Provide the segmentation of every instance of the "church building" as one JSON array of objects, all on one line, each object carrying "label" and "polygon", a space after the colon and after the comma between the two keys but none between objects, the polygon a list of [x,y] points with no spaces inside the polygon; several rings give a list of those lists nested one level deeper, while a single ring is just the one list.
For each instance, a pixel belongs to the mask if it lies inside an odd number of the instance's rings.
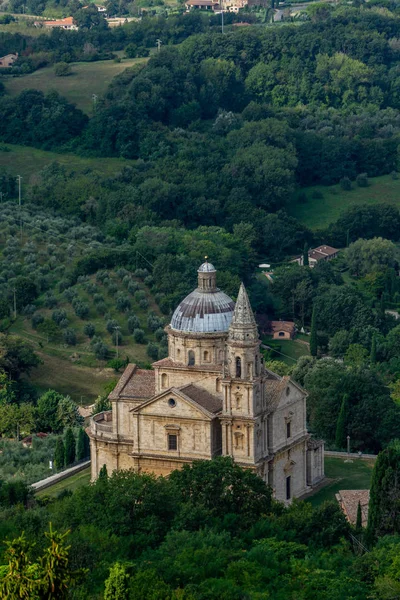
[{"label": "church building", "polygon": [[167,475],[173,470],[199,459],[208,460],[219,455],[230,455],[240,466],[252,469],[271,486],[277,499],[286,503],[305,494],[324,477],[323,442],[310,439],[306,426],[306,392],[288,377],[281,377],[265,368],[260,348],[257,326],[244,285],[240,286],[236,303],[217,287],[215,267],[207,261],[198,268],[198,287],[178,305],[166,330],[168,337],[168,357],[152,364],[153,370],[140,369],[134,364],[129,364],[110,397],[113,409],[93,416],[88,431],[91,442],[92,481],[96,479],[104,463],[109,473],[115,470],[124,469]]}]

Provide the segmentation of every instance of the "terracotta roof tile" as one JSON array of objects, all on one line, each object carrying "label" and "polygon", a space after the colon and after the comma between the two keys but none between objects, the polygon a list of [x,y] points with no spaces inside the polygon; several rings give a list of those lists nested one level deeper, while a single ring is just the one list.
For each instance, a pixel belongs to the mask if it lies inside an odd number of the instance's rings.
[{"label": "terracotta roof tile", "polygon": [[192,384],[180,388],[180,390],[187,396],[193,400],[198,404],[210,412],[215,414],[222,410],[222,399],[219,398],[211,394],[207,391]]},{"label": "terracotta roof tile", "polygon": [[358,504],[360,501],[362,516],[362,525],[366,527],[368,520],[368,514],[370,491],[368,490],[341,490],[335,495],[347,519],[351,524],[355,525],[357,518]]},{"label": "terracotta roof tile", "polygon": [[151,398],[155,393],[155,374],[153,370],[148,370],[140,369],[134,364],[129,364],[125,370],[115,389],[111,393],[109,396],[110,400],[121,398],[137,398],[144,399]]},{"label": "terracotta roof tile", "polygon": [[289,333],[293,333],[295,330],[295,326],[294,322],[282,321],[271,321],[270,324],[270,329],[272,332],[285,331]]}]

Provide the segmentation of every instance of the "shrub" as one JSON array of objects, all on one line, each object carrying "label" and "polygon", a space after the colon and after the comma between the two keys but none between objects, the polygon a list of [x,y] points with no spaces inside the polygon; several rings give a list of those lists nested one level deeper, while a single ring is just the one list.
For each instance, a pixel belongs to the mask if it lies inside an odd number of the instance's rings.
[{"label": "shrub", "polygon": [[368,178],[366,173],[362,173],[357,176],[356,181],[358,186],[363,188],[368,187]]},{"label": "shrub", "polygon": [[138,291],[140,286],[139,285],[138,283],[134,281],[130,281],[130,282],[127,287],[129,293],[134,294]]},{"label": "shrub", "polygon": [[77,342],[76,334],[74,330],[69,328],[67,328],[63,333],[63,339],[66,344],[74,346]]},{"label": "shrub", "polygon": [[138,328],[133,331],[133,336],[136,343],[138,343],[142,344],[146,343],[145,334],[144,330],[139,328]]},{"label": "shrub", "polygon": [[390,175],[391,175],[393,181],[394,180],[398,180],[398,173],[396,171],[392,171]]},{"label": "shrub", "polygon": [[97,304],[103,302],[104,302],[104,296],[101,294],[96,293],[95,295],[94,293],[93,300],[95,304]]},{"label": "shrub", "polygon": [[82,319],[86,319],[89,315],[90,310],[89,309],[89,305],[83,302],[77,302],[74,307],[75,315]]},{"label": "shrub", "polygon": [[142,298],[139,302],[139,306],[144,310],[148,309],[149,303],[147,299],[148,298]]},{"label": "shrub", "polygon": [[97,312],[101,315],[105,315],[105,314],[107,311],[107,304],[106,306],[105,302],[98,302],[100,303],[96,304],[96,308]]},{"label": "shrub", "polygon": [[158,329],[163,327],[163,320],[153,313],[149,313],[147,320],[147,324],[150,330],[154,332]]},{"label": "shrub", "polygon": [[45,296],[44,301],[45,308],[46,307],[51,309],[54,308],[56,305],[57,307],[57,299],[50,293],[49,293]]},{"label": "shrub", "polygon": [[70,287],[66,289],[65,290],[63,294],[63,295],[66,300],[71,303],[73,300],[73,299],[77,297],[77,291],[71,287]]},{"label": "shrub", "polygon": [[164,340],[166,340],[166,336],[165,332],[163,328],[160,328],[155,331],[155,336],[157,341],[160,342]]},{"label": "shrub", "polygon": [[105,360],[108,358],[109,354],[109,350],[106,344],[100,340],[93,345],[93,350],[97,359],[101,360]]},{"label": "shrub", "polygon": [[140,327],[140,323],[139,319],[135,315],[131,315],[128,319],[128,329],[130,333],[133,333],[135,329],[139,329]]},{"label": "shrub", "polygon": [[61,321],[67,319],[67,314],[65,310],[63,309],[59,309],[52,312],[52,320],[58,325],[60,325]]},{"label": "shrub", "polygon": [[44,317],[41,313],[37,313],[33,315],[31,321],[32,327],[33,329],[37,329],[37,328],[40,324],[44,322]]},{"label": "shrub", "polygon": [[107,365],[109,368],[112,368],[116,371],[114,372],[118,372],[127,364],[125,363],[127,362],[120,358],[115,358],[110,361],[109,362]]},{"label": "shrub", "polygon": [[112,334],[112,340],[114,345],[121,345],[122,343],[122,335],[120,330],[116,329],[115,328]]},{"label": "shrub", "polygon": [[35,312],[36,310],[36,306],[32,304],[29,304],[24,307],[23,311],[22,311],[24,315],[28,316],[32,316]]},{"label": "shrub", "polygon": [[66,317],[64,320],[63,318],[59,324],[59,327],[63,329],[67,328],[69,325],[69,321]]},{"label": "shrub", "polygon": [[118,291],[118,286],[114,283],[110,283],[109,288],[108,286],[109,292],[109,293],[113,295],[117,293]]},{"label": "shrub", "polygon": [[128,271],[124,268],[119,268],[116,272],[117,275],[119,279],[124,280],[124,278],[128,276],[129,279]]},{"label": "shrub", "polygon": [[153,342],[149,342],[147,346],[147,352],[148,356],[154,360],[157,360],[159,356],[159,350],[157,344],[156,344]]},{"label": "shrub", "polygon": [[54,71],[55,75],[59,77],[63,77],[71,75],[72,71],[71,67],[68,63],[64,62],[60,62],[55,64]]},{"label": "shrub", "polygon": [[95,334],[95,326],[91,323],[86,323],[83,330],[85,335],[89,337],[89,338],[93,338],[93,337]]},{"label": "shrub", "polygon": [[340,181],[340,185],[343,191],[350,191],[352,188],[351,180],[347,177],[343,177]]},{"label": "shrub", "polygon": [[136,269],[134,273],[135,277],[136,277],[143,280],[149,275],[149,273],[147,269]]},{"label": "shrub", "polygon": [[130,298],[124,295],[120,295],[119,297],[118,295],[116,302],[116,309],[122,312],[125,312],[131,309],[131,303]]},{"label": "shrub", "polygon": [[119,325],[119,324],[116,320],[112,319],[111,319],[107,321],[106,326],[107,331],[111,334],[113,333],[115,327]]}]

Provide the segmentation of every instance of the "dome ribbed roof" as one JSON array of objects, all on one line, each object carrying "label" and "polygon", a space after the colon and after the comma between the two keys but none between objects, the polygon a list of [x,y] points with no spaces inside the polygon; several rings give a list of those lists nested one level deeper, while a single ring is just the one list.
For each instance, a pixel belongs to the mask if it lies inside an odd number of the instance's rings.
[{"label": "dome ribbed roof", "polygon": [[188,295],[179,305],[176,309],[172,317],[171,324],[171,328],[177,331],[199,333],[227,332],[233,316],[235,305],[232,299],[216,287],[216,271],[212,263],[204,262],[198,270],[198,288]]},{"label": "dome ribbed roof", "polygon": [[175,330],[186,332],[200,332],[204,333],[223,332],[228,331],[233,315],[235,304],[232,299],[223,292],[219,290],[212,292],[204,292],[197,289],[190,294],[179,304],[174,313],[171,322],[171,328]]}]

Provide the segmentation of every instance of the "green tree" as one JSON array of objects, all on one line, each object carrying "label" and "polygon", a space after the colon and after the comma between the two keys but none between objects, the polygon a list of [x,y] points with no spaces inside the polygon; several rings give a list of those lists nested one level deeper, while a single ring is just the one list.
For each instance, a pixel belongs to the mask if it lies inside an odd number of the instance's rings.
[{"label": "green tree", "polygon": [[350,366],[355,368],[359,368],[367,362],[368,357],[368,353],[366,349],[360,344],[351,344],[348,348],[345,354],[344,359],[345,363]]},{"label": "green tree", "polygon": [[308,253],[309,251],[309,247],[307,242],[305,242],[303,252],[303,266],[309,266],[309,257]]},{"label": "green tree", "polygon": [[355,527],[357,532],[360,533],[362,530],[362,513],[361,504],[359,500],[357,510],[356,524]]},{"label": "green tree", "polygon": [[376,362],[376,335],[373,335],[372,339],[370,355],[370,361],[371,365],[374,365]]},{"label": "green tree", "polygon": [[395,440],[389,444],[387,448],[380,452],[376,460],[372,476],[369,507],[367,536],[369,540],[373,540],[384,535],[391,535],[400,533],[400,440]]},{"label": "green tree", "polygon": [[104,600],[126,600],[130,594],[128,592],[129,588],[129,575],[127,574],[125,566],[117,562],[111,567],[109,576],[105,583]]},{"label": "green tree", "polygon": [[343,397],[339,414],[337,421],[336,427],[335,444],[338,449],[342,449],[346,447],[346,441],[347,433],[346,429],[348,414],[348,399],[346,394]]},{"label": "green tree", "polygon": [[72,71],[71,67],[68,63],[62,62],[58,62],[54,67],[54,71],[55,75],[59,77],[63,77],[71,75]]},{"label": "green tree", "polygon": [[359,276],[374,272],[378,272],[385,268],[389,268],[394,267],[398,263],[400,256],[398,249],[392,241],[379,237],[368,240],[359,239],[348,247],[345,252],[346,261],[352,274]]},{"label": "green tree", "polygon": [[60,534],[52,530],[51,523],[49,532],[44,532],[49,544],[36,562],[31,562],[30,558],[32,544],[28,542],[23,533],[20,537],[6,543],[7,548],[5,554],[8,564],[0,575],[0,597],[9,599],[44,600],[62,600],[67,598],[72,585],[80,582],[85,574],[85,570],[81,569],[76,571],[71,570],[68,551],[70,547],[65,544],[69,532]]},{"label": "green tree", "polygon": [[60,403],[64,398],[64,396],[54,390],[48,390],[38,399],[37,408],[38,428],[43,431],[51,431],[57,433],[63,429],[62,425],[59,420],[58,407]]},{"label": "green tree", "polygon": [[31,345],[27,343],[21,338],[11,335],[7,335],[0,333],[0,370],[2,370],[8,374],[11,380],[17,380],[22,373],[29,374],[32,369],[40,365],[41,361],[34,351]]},{"label": "green tree", "polygon": [[312,313],[311,330],[309,346],[310,346],[310,352],[311,356],[316,357],[318,352],[318,341],[317,332],[316,309],[314,308]]},{"label": "green tree", "polygon": [[72,429],[70,427],[66,430],[65,439],[65,467],[71,465],[75,460],[75,449],[76,443],[74,434]]},{"label": "green tree", "polygon": [[84,429],[80,428],[78,432],[77,445],[77,455],[76,457],[78,461],[85,459],[88,455],[87,450],[89,445],[85,442],[87,441],[84,439],[88,437]]},{"label": "green tree", "polygon": [[54,458],[55,465],[57,469],[57,470],[61,470],[65,465],[65,449],[63,440],[61,436],[57,439]]}]

